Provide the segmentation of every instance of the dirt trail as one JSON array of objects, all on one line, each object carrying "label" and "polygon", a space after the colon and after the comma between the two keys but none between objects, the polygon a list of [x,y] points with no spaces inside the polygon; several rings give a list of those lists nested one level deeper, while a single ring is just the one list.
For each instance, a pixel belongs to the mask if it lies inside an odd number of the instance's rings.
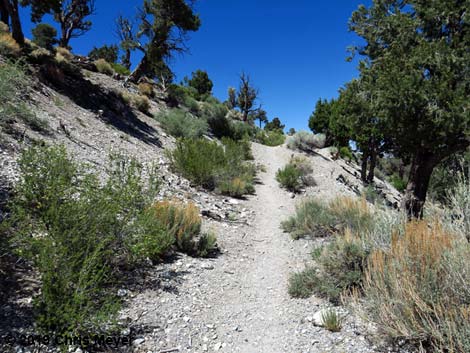
[{"label": "dirt trail", "polygon": [[260,174],[260,183],[256,189],[256,196],[248,202],[248,206],[256,212],[256,216],[253,222],[253,227],[247,236],[247,241],[251,242],[246,255],[253,259],[242,273],[237,274],[240,278],[240,294],[229,297],[222,309],[222,315],[231,315],[234,320],[244,326],[244,331],[238,336],[234,345],[240,352],[272,352],[283,351],[293,344],[294,332],[290,332],[289,324],[299,320],[286,310],[288,303],[287,284],[291,261],[300,254],[292,254],[289,237],[280,230],[280,222],[293,212],[295,200],[290,197],[288,193],[280,189],[275,179],[275,172],[287,163],[290,155],[288,151],[282,147],[268,148],[258,145],[254,145],[255,160],[266,167],[266,172]]},{"label": "dirt trail", "polygon": [[[313,244],[307,240],[292,241],[288,234],[281,232],[280,223],[293,213],[300,196],[292,198],[290,193],[280,188],[275,178],[276,171],[288,162],[293,152],[284,147],[268,147],[253,143],[253,152],[256,162],[265,166],[266,170],[259,175],[260,182],[256,187],[256,194],[245,201],[235,201],[248,215],[249,225],[231,225],[213,222],[223,253],[215,259],[205,260],[183,257],[175,263],[167,264],[158,270],[155,275],[160,283],[159,288],[148,289],[135,296],[126,315],[140,324],[154,329],[152,334],[144,337],[145,341],[138,348],[138,352],[162,352],[175,348],[177,352],[217,352],[266,353],[338,352],[363,353],[374,352],[357,328],[353,319],[348,317],[341,332],[333,333],[312,324],[313,315],[326,305],[326,301],[314,297],[307,299],[291,299],[287,290],[289,276],[292,272],[302,270],[310,259],[309,253]],[[328,162],[318,156],[313,158],[314,174],[321,182],[316,193],[326,197],[341,192],[341,188],[331,188],[335,181],[331,177],[330,169],[334,168],[334,162]]]}]

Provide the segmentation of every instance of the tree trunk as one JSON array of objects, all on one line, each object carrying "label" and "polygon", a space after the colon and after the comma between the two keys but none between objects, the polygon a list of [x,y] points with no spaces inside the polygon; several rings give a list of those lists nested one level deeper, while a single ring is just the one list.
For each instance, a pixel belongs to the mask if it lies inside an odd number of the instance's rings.
[{"label": "tree trunk", "polygon": [[138,65],[134,70],[129,76],[127,80],[134,83],[138,83],[139,80],[147,74],[148,74],[148,65],[149,67],[148,59],[147,55],[144,55],[142,59]]},{"label": "tree trunk", "polygon": [[243,114],[243,121],[246,122],[248,121],[248,111],[245,111],[244,109]]},{"label": "tree trunk", "polygon": [[131,66],[131,52],[128,48],[127,50],[126,48],[124,56],[122,58],[122,63],[125,68],[129,70],[130,70]]},{"label": "tree trunk", "polygon": [[367,182],[370,184],[374,182],[375,170],[377,159],[377,151],[374,149],[372,149],[372,151],[370,155],[370,162],[369,169],[369,173],[367,177]]},{"label": "tree trunk", "polygon": [[409,176],[405,197],[404,197],[402,206],[406,212],[409,219],[421,219],[423,216],[423,209],[430,180],[433,170],[438,161],[435,155],[427,152],[419,151],[414,156]]},{"label": "tree trunk", "polygon": [[62,23],[61,26],[61,37],[59,41],[59,45],[60,47],[68,49],[69,47],[70,38],[71,34],[71,31],[68,30],[65,23]]},{"label": "tree trunk", "polygon": [[0,21],[6,24],[7,25],[9,25],[9,12],[5,2],[6,1],[0,0]]},{"label": "tree trunk", "polygon": [[11,28],[12,36],[19,45],[23,46],[25,41],[24,40],[24,36],[19,15],[18,4],[18,0],[4,0],[4,6],[8,9],[9,15],[11,19]]},{"label": "tree trunk", "polygon": [[363,152],[361,164],[361,180],[365,185],[367,182],[367,165],[369,157],[369,154]]}]

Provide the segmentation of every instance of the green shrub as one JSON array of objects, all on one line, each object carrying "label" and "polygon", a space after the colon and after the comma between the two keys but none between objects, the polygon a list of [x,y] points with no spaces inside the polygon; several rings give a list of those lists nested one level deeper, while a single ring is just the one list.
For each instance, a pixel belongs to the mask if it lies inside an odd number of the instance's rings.
[{"label": "green shrub", "polygon": [[240,161],[245,160],[252,160],[254,159],[251,148],[251,143],[248,139],[234,140],[226,137],[222,137],[221,141],[225,148],[226,153],[231,154],[230,158],[236,162],[236,163],[240,163]]},{"label": "green shrub", "polygon": [[211,233],[207,233],[202,235],[197,242],[196,247],[196,252],[197,256],[203,257],[207,257],[213,253],[217,250],[217,239],[215,235]]},{"label": "green shrub", "polygon": [[111,76],[114,74],[114,71],[112,67],[106,60],[102,59],[99,59],[93,62],[98,72],[101,73]]},{"label": "green shrub", "polygon": [[110,63],[111,66],[114,71],[115,72],[121,75],[126,76],[130,75],[130,70],[123,66],[123,65],[116,63]]},{"label": "green shrub", "polygon": [[398,190],[400,192],[404,192],[406,188],[406,181],[399,177],[399,176],[395,174],[390,177],[390,182],[394,188]]},{"label": "green shrub", "polygon": [[203,187],[212,191],[216,186],[216,182],[221,168],[226,164],[224,149],[215,142],[211,142],[203,139],[185,139],[177,142],[176,147],[169,155],[172,167],[178,173],[195,184]]},{"label": "green shrub", "polygon": [[292,157],[290,161],[283,169],[279,169],[276,174],[276,179],[281,185],[283,187],[290,191],[295,192],[299,192],[303,187],[308,186],[312,186],[316,185],[315,180],[309,175],[313,171],[309,163],[305,158],[299,157]]},{"label": "green shrub", "polygon": [[276,179],[281,185],[283,187],[293,192],[298,192],[302,188],[301,175],[301,171],[291,164],[287,164],[283,169],[279,169],[276,174]]},{"label": "green shrub", "polygon": [[141,223],[143,211],[156,194],[155,181],[153,169],[148,170],[149,182],[147,187],[144,183],[142,166],[135,161],[114,156],[108,171],[109,178],[103,185],[96,175],[86,171],[85,166],[72,161],[62,147],[41,147],[25,150],[19,161],[21,176],[11,206],[11,230],[15,235],[15,247],[18,254],[31,260],[41,276],[41,291],[34,301],[39,327],[59,333],[79,333],[96,327],[116,312],[118,304],[110,289],[116,279],[115,269],[131,260],[131,251],[126,245],[141,234],[145,240],[155,244],[154,236],[168,246],[168,237],[163,237],[154,223],[149,226]]},{"label": "green shrub", "polygon": [[286,221],[282,223],[283,229],[291,234],[294,239],[305,236],[321,237],[349,228],[355,233],[364,234],[370,233],[374,228],[374,218],[369,208],[365,199],[357,200],[345,197],[340,197],[335,199],[327,204],[313,198],[303,201],[296,209],[296,214],[292,216]]},{"label": "green shrub", "polygon": [[244,161],[246,153],[246,147],[236,142],[224,139],[224,145],[220,145],[216,142],[212,142],[204,139],[184,139],[178,141],[175,149],[169,153],[169,157],[174,170],[195,184],[210,190],[217,189],[218,192],[238,197],[253,191],[253,181],[255,173],[255,168]]},{"label": "green shrub", "polygon": [[197,116],[201,115],[200,114],[200,106],[197,100],[190,96],[186,95],[183,100],[182,105],[188,109],[191,113]]},{"label": "green shrub", "polygon": [[264,130],[259,130],[257,134],[255,139],[260,143],[264,145],[270,146],[272,147],[282,145],[285,141],[286,138],[283,132],[279,130],[272,130],[268,131]]},{"label": "green shrub", "polygon": [[352,152],[350,148],[346,146],[342,146],[344,147],[340,147],[338,152],[340,157],[343,159],[347,161],[351,161],[353,160],[353,156]]},{"label": "green shrub", "polygon": [[176,240],[174,235],[169,232],[167,227],[163,224],[159,218],[155,216],[155,212],[151,208],[141,212],[137,217],[134,226],[133,233],[127,240],[127,244],[134,260],[138,262],[147,258],[153,261],[158,261],[167,254],[169,249],[174,245]]},{"label": "green shrub", "polygon": [[181,109],[172,109],[166,112],[162,112],[156,115],[156,119],[159,121],[166,132],[175,137],[196,138],[201,137],[206,134],[208,130],[208,126],[205,120],[197,118],[188,113]]},{"label": "green shrub", "polygon": [[363,197],[369,202],[375,204],[380,198],[380,196],[377,191],[373,185],[367,185],[369,186],[365,187],[362,193]]},{"label": "green shrub", "polygon": [[288,292],[291,297],[298,298],[307,298],[311,296],[313,291],[313,286],[317,281],[317,272],[315,268],[307,268],[301,272],[295,273],[290,276],[289,281],[288,288]]},{"label": "green shrub", "polygon": [[26,75],[20,65],[9,62],[5,64],[0,64],[0,128],[8,133],[13,132],[13,123],[18,122],[23,122],[35,130],[40,131],[45,131],[48,127],[47,121],[39,118],[32,112],[25,102],[25,93],[30,85]]},{"label": "green shrub", "polygon": [[254,188],[252,178],[248,173],[248,175],[235,177],[231,179],[223,179],[219,183],[217,189],[220,194],[227,195],[232,197],[239,198],[245,195],[254,193]]}]

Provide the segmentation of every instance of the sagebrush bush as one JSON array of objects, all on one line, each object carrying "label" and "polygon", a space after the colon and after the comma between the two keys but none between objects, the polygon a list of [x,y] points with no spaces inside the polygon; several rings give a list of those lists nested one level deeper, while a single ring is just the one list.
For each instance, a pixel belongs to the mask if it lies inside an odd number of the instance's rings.
[{"label": "sagebrush bush", "polygon": [[448,191],[447,196],[448,210],[444,220],[451,229],[457,234],[464,239],[467,239],[470,243],[470,179],[464,170],[458,173],[456,185]]},{"label": "sagebrush bush", "polygon": [[390,248],[386,250],[378,250],[371,254],[366,271],[364,283],[364,309],[370,319],[378,324],[379,328],[392,338],[398,338],[429,347],[430,351],[463,353],[470,350],[470,330],[469,318],[470,288],[468,284],[470,277],[470,249],[468,243],[443,230],[439,224],[430,225],[422,221],[409,223],[406,227],[403,235],[394,234]]},{"label": "sagebrush bush", "polygon": [[174,170],[195,184],[210,190],[216,189],[221,193],[239,197],[241,192],[244,194],[253,192],[253,181],[255,174],[255,168],[244,160],[247,153],[246,144],[224,139],[222,146],[216,142],[203,139],[184,139],[177,142],[176,149],[169,153],[170,162]]},{"label": "sagebrush bush", "polygon": [[111,65],[104,59],[99,59],[93,62],[98,72],[101,73],[111,76],[114,74],[114,71]]},{"label": "sagebrush bush", "polygon": [[182,105],[188,109],[191,113],[197,116],[201,115],[200,114],[200,106],[198,101],[192,97],[191,96],[185,95],[183,100]]},{"label": "sagebrush bush", "polygon": [[208,126],[205,120],[201,119],[195,117],[189,113],[181,109],[172,109],[165,112],[158,113],[155,118],[160,122],[164,130],[174,137],[195,138],[201,137],[208,133]]},{"label": "sagebrush bush", "polygon": [[143,113],[148,114],[151,106],[150,104],[150,100],[145,96],[139,95],[134,95],[132,98],[133,105],[140,111]]},{"label": "sagebrush bush", "polygon": [[296,207],[296,214],[292,216],[286,221],[282,223],[283,229],[291,234],[295,238],[306,236],[312,236],[314,237],[325,236],[348,228],[356,233],[370,233],[374,227],[374,217],[365,199],[358,200],[346,197],[339,197],[326,204],[313,198],[304,201]]},{"label": "sagebrush bush", "polygon": [[4,64],[0,64],[0,128],[8,133],[13,132],[13,123],[18,122],[23,122],[35,130],[40,131],[46,131],[48,127],[47,121],[37,117],[25,103],[25,94],[28,90],[30,84],[25,73],[20,65],[10,62]]},{"label": "sagebrush bush", "polygon": [[288,288],[288,292],[291,297],[298,298],[307,298],[311,296],[313,291],[313,287],[317,280],[317,271],[314,267],[309,267],[302,271],[297,273],[292,274],[289,278]]},{"label": "sagebrush bush", "polygon": [[334,240],[323,248],[320,254],[316,259],[318,268],[318,272],[315,278],[309,286],[311,292],[326,298],[336,304],[340,304],[341,295],[349,291],[361,288],[365,265],[369,251],[369,247],[363,240],[346,230],[344,234],[336,236]]},{"label": "sagebrush bush", "polygon": [[325,147],[326,136],[323,134],[316,134],[310,133],[306,131],[299,131],[289,138],[287,144],[288,148],[295,150],[300,150],[306,152],[310,152],[317,148],[321,148]]}]

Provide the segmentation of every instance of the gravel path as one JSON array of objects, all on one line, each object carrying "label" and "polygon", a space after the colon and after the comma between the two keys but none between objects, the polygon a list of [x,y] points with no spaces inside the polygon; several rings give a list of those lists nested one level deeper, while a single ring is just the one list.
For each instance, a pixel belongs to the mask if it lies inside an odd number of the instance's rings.
[{"label": "gravel path", "polygon": [[[174,262],[157,267],[142,289],[130,289],[131,300],[128,308],[123,311],[122,319],[144,327],[145,331],[137,342],[136,350],[140,352],[164,352],[172,349],[176,352],[227,352],[258,353],[345,352],[374,352],[358,325],[356,319],[348,315],[342,331],[338,333],[332,333],[311,323],[314,315],[328,304],[324,300],[314,297],[307,299],[291,299],[287,293],[288,278],[292,272],[301,270],[310,259],[309,254],[313,243],[306,240],[294,241],[280,229],[280,223],[294,212],[298,198],[292,198],[290,193],[280,189],[275,179],[275,172],[288,162],[292,152],[284,147],[269,147],[253,144],[253,151],[256,161],[264,165],[267,170],[259,174],[260,182],[256,188],[256,194],[245,201],[233,201],[245,216],[248,225],[230,225],[226,223],[210,222],[207,226],[217,232],[222,254],[214,259],[195,259],[183,256]],[[311,159],[324,174],[329,162],[317,156]],[[341,187],[337,185],[336,189],[322,190],[322,194],[340,192]],[[150,289],[148,283],[158,283]]]}]

